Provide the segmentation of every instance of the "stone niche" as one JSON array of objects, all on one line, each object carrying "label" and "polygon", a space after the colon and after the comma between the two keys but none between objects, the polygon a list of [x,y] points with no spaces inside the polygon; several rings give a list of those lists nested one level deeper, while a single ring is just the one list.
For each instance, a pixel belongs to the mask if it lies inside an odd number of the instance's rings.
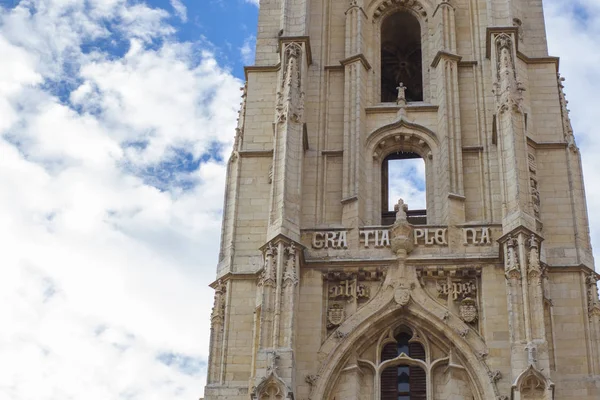
[{"label": "stone niche", "polygon": [[481,267],[459,267],[451,266],[449,267],[421,267],[416,270],[421,284],[428,294],[439,303],[445,306],[449,311],[457,316],[474,330],[479,331],[479,313],[481,309],[480,294],[480,287]]},{"label": "stone niche", "polygon": [[386,267],[360,268],[362,269],[350,268],[340,268],[323,272],[325,305],[326,309],[324,314],[326,319],[325,323],[327,336],[337,329],[347,318],[353,314],[377,294],[380,289],[385,277]]}]

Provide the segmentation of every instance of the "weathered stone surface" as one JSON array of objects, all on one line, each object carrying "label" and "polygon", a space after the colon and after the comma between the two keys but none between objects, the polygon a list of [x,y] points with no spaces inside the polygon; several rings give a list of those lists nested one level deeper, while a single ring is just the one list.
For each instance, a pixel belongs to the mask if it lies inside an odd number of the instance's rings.
[{"label": "weathered stone surface", "polygon": [[[233,152],[229,162],[221,249],[215,291],[206,400],[291,399],[383,399],[387,372],[422,371],[427,399],[558,399],[597,400],[600,396],[600,308],[590,242],[580,158],[568,113],[557,61],[547,53],[541,0],[261,0],[255,66],[249,67]],[[426,215],[416,215],[400,200],[395,213],[384,211],[385,157],[407,153],[424,159],[427,197]],[[416,27],[410,45],[420,44],[420,55],[382,36],[383,20],[398,12],[406,13],[397,20]],[[382,103],[382,76],[395,68],[402,80],[418,64],[421,82],[398,81],[394,101]],[[413,378],[411,389],[416,396],[420,383]]]}]

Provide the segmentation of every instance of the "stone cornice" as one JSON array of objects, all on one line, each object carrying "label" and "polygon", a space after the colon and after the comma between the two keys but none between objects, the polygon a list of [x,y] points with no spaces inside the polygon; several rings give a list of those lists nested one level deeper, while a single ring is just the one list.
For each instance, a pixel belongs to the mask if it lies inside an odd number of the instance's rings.
[{"label": "stone cornice", "polygon": [[517,52],[517,57],[521,60],[527,64],[554,64],[557,74],[559,71],[560,57],[554,57],[550,56],[546,57],[529,57],[521,52]]},{"label": "stone cornice", "polygon": [[458,63],[462,60],[462,56],[457,55],[446,51],[440,50],[442,51],[438,51],[431,64],[431,68],[436,68],[442,58],[446,58],[456,62]]},{"label": "stone cornice", "polygon": [[[516,37],[518,34],[518,27],[508,26],[510,27],[488,27],[486,31],[486,58],[491,59],[492,35],[496,34],[505,33],[514,35]],[[515,41],[516,50],[518,53],[519,40]]]},{"label": "stone cornice", "polygon": [[296,42],[304,43],[306,51],[306,56],[307,64],[310,65],[312,64],[312,54],[310,42],[310,36],[280,36],[279,41],[280,49],[282,44]]},{"label": "stone cornice", "polygon": [[444,1],[437,5],[437,6],[434,11],[432,15],[432,17],[435,17],[439,9],[443,6],[449,6],[454,12],[455,8],[451,3],[447,1]]},{"label": "stone cornice", "polygon": [[[398,105],[392,104],[387,105],[383,105],[368,107],[364,109],[367,114],[386,113],[396,113],[402,108]],[[405,107],[404,107],[407,112],[437,112],[440,106],[429,104],[422,104],[410,103]]]},{"label": "stone cornice", "polygon": [[245,66],[244,68],[244,72],[246,81],[248,81],[248,74],[252,72],[260,73],[273,72],[278,72],[281,66],[281,64],[279,63],[275,65],[257,66]]},{"label": "stone cornice", "polygon": [[338,157],[343,156],[343,150],[322,150],[321,153],[322,155],[327,156],[336,156]]},{"label": "stone cornice", "polygon": [[557,149],[562,150],[567,148],[568,144],[567,143],[562,141],[552,142],[537,142],[530,137],[527,137],[527,143],[533,147],[537,149]]},{"label": "stone cornice", "polygon": [[219,282],[225,282],[231,280],[253,280],[257,279],[258,275],[258,271],[253,273],[235,273],[229,272],[221,276],[216,280],[209,284],[208,286],[215,289]]},{"label": "stone cornice", "polygon": [[463,152],[470,153],[478,153],[483,152],[484,148],[483,146],[463,146],[462,149]]},{"label": "stone cornice", "polygon": [[344,59],[340,60],[340,64],[344,66],[348,65],[354,62],[359,61],[361,62],[366,70],[371,70],[371,66],[366,57],[361,53],[358,54],[354,55]]},{"label": "stone cornice", "polygon": [[239,156],[245,158],[253,158],[268,157],[272,157],[273,155],[273,150],[243,150],[238,152]]}]

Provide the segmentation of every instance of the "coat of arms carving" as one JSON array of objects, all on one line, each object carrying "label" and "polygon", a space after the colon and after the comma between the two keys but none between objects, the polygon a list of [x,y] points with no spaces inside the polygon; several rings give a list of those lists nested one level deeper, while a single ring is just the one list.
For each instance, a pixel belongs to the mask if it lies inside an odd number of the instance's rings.
[{"label": "coat of arms carving", "polygon": [[338,303],[333,303],[329,308],[327,314],[327,322],[328,320],[327,327],[329,328],[336,327],[342,324],[345,318],[345,311],[344,306]]},{"label": "coat of arms carving", "polygon": [[462,320],[467,323],[472,323],[476,321],[478,317],[478,312],[475,300],[469,297],[462,300],[459,309],[459,313]]},{"label": "coat of arms carving", "polygon": [[398,304],[402,307],[406,306],[409,303],[411,295],[411,288],[402,282],[396,289],[394,294],[394,298],[397,303]]}]

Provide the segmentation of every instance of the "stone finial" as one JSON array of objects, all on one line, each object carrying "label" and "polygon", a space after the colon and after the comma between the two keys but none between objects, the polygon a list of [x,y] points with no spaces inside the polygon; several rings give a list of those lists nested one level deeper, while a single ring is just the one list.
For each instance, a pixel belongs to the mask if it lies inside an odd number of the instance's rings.
[{"label": "stone finial", "polygon": [[405,255],[411,252],[414,244],[413,241],[413,227],[408,223],[407,216],[408,207],[401,198],[394,207],[396,214],[396,219],[390,231],[391,237],[391,246],[393,252],[399,255],[403,254]]}]

